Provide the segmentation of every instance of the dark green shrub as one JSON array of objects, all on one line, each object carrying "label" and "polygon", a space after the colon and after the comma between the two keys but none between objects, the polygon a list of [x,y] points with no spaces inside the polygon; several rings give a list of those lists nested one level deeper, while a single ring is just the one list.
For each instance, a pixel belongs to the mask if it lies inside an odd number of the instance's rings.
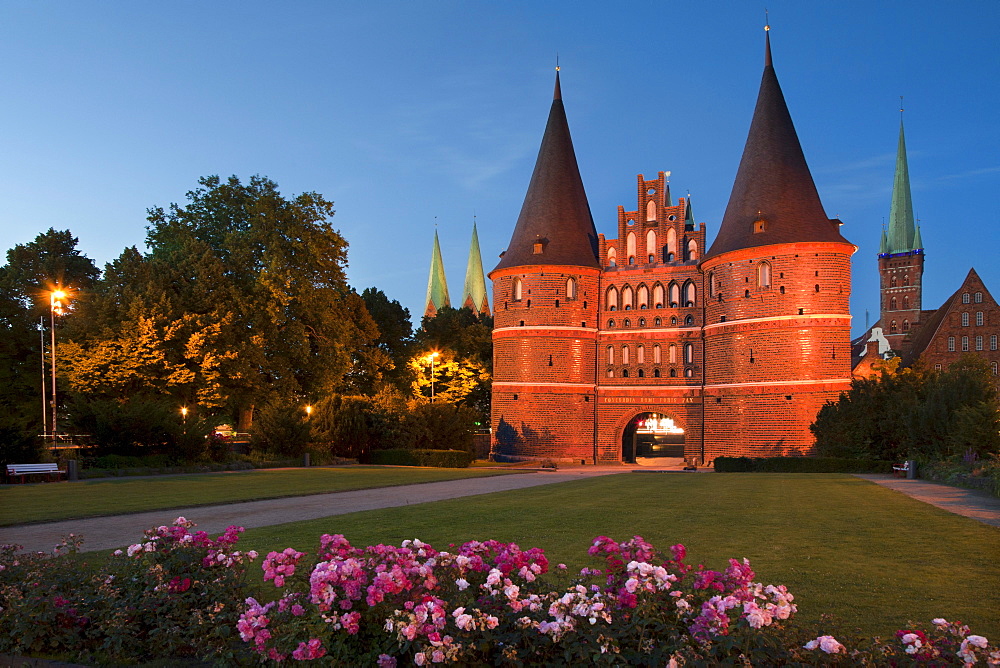
[{"label": "dark green shrub", "polygon": [[800,473],[891,473],[893,464],[897,466],[899,462],[863,459],[828,457],[777,457],[759,458],[737,457],[716,457],[714,461],[715,472],[777,472]]},{"label": "dark green shrub", "polygon": [[89,399],[78,395],[67,402],[71,426],[76,433],[89,435],[101,454],[113,454],[132,455],[154,453],[173,453],[184,429],[180,415],[173,407],[164,401],[157,401],[139,397],[121,401],[109,399]]},{"label": "dark green shrub", "polygon": [[478,415],[473,409],[442,402],[433,403],[413,402],[402,420],[400,444],[414,449],[435,450],[454,450],[473,451],[473,441]]},{"label": "dark green shrub", "polygon": [[273,402],[257,411],[254,420],[251,442],[254,449],[287,457],[301,457],[306,450],[310,439],[310,427],[301,406],[280,402]]},{"label": "dark green shrub", "polygon": [[412,466],[422,466],[448,468],[467,468],[472,460],[472,454],[467,451],[449,450],[402,449],[374,450],[371,455],[371,463],[379,465]]}]

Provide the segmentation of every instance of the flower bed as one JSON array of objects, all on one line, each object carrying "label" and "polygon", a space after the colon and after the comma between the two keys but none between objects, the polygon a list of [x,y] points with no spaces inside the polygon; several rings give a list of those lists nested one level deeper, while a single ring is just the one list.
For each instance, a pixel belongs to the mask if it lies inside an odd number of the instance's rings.
[{"label": "flower bed", "polygon": [[601,535],[588,550],[600,565],[571,576],[561,563],[552,570],[542,549],[523,550],[514,543],[472,541],[440,551],[416,539],[398,546],[353,547],[342,535],[323,535],[314,556],[291,548],[268,554],[262,564],[264,581],[276,587],[274,600],[262,602],[246,595],[247,568],[258,555],[233,549],[242,529],[235,526],[213,539],[180,517],[173,525],[149,529],[143,540],[113,554],[105,563],[88,567],[73,556],[80,539],[72,536],[51,554],[18,554],[16,546],[0,546],[0,652],[53,655],[92,663],[135,663],[154,658],[199,656],[217,663],[317,661],[325,665],[547,665],[583,662],[601,665],[966,665],[1000,665],[1000,651],[964,625],[935,618],[930,629],[906,628],[888,640],[850,640],[791,626],[797,607],[785,586],[760,584],[748,561],[731,559],[723,572],[688,563],[683,544],[661,553],[638,535],[622,543]]}]

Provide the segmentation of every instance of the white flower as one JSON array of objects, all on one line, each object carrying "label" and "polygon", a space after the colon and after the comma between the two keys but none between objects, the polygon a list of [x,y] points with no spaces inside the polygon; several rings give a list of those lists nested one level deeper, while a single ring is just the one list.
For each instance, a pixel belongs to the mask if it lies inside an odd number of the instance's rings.
[{"label": "white flower", "polygon": [[463,578],[459,578],[454,582],[460,591],[463,591],[470,586],[469,585],[468,581]]},{"label": "white flower", "polygon": [[982,649],[986,648],[988,644],[987,638],[977,635],[970,635],[965,639],[968,643]]}]

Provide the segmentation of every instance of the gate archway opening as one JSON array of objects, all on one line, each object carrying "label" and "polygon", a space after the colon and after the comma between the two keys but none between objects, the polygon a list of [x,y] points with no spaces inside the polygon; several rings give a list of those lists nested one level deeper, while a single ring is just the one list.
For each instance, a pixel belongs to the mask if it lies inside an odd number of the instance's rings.
[{"label": "gate archway opening", "polygon": [[622,462],[638,463],[644,460],[666,458],[684,458],[685,431],[672,418],[662,413],[645,412],[637,415],[626,425],[622,435]]}]

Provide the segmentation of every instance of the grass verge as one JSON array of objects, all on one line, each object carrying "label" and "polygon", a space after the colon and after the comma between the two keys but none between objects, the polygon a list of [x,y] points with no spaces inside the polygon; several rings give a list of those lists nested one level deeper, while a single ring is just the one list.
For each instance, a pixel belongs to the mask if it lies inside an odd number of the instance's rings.
[{"label": "grass verge", "polygon": [[384,487],[505,474],[507,471],[480,469],[453,469],[362,467],[243,471],[155,477],[143,479],[98,479],[69,483],[48,483],[0,486],[0,526],[187,507]]},{"label": "grass verge", "polygon": [[313,552],[322,533],[344,533],[356,546],[380,542],[395,544],[415,536],[441,549],[451,543],[491,538],[544,548],[553,563],[564,562],[574,569],[593,564],[585,553],[593,537],[601,534],[621,539],[638,533],[662,549],[679,542],[688,546],[689,561],[721,570],[729,557],[749,558],[761,582],[786,584],[796,596],[800,623],[816,625],[822,614],[831,614],[864,636],[888,636],[911,620],[926,623],[934,616],[963,621],[986,637],[1000,636],[1000,610],[994,597],[1000,586],[996,557],[1000,552],[1000,530],[946,512],[861,479],[842,474],[729,474],[618,475],[445,501],[247,530],[240,547],[265,552],[290,546]]}]

